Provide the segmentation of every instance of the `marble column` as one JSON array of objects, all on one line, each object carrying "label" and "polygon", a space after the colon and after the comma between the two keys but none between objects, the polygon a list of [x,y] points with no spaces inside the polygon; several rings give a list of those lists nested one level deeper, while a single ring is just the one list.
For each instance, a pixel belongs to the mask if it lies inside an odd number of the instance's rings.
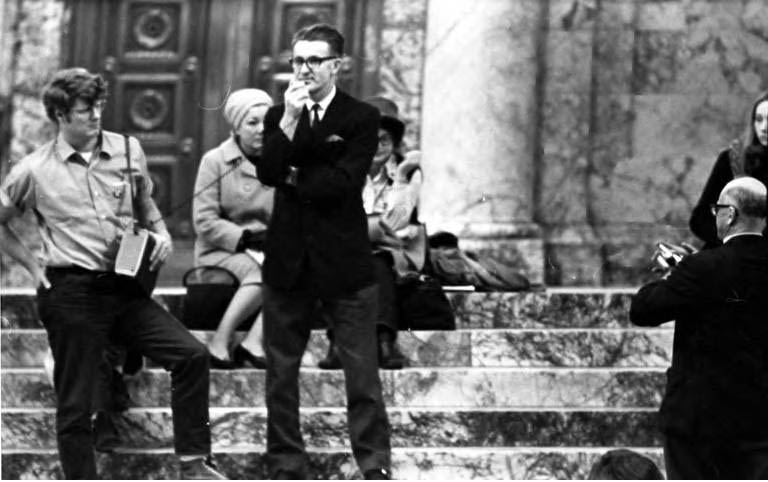
[{"label": "marble column", "polygon": [[463,248],[480,251],[524,268],[532,282],[539,283],[543,280],[543,257],[540,230],[533,220],[533,158],[536,104],[535,85],[537,70],[536,46],[540,9],[537,0],[485,0],[474,2],[463,0],[430,0],[428,5],[423,100],[422,145],[425,182],[422,193],[421,215],[431,231],[445,230],[458,234]]}]

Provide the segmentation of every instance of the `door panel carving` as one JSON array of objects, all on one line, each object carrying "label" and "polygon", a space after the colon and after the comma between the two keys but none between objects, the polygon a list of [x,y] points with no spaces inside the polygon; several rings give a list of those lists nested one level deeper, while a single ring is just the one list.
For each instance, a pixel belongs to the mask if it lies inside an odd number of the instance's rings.
[{"label": "door panel carving", "polygon": [[292,36],[299,28],[321,21],[336,26],[345,36],[347,58],[343,60],[339,83],[340,87],[358,97],[373,94],[376,61],[369,48],[366,60],[365,34],[377,36],[382,0],[65,0],[71,15],[67,33],[64,65],[79,65],[104,74],[110,85],[110,95],[104,115],[104,128],[134,135],[142,142],[155,186],[153,196],[176,238],[192,236],[190,199],[201,154],[219,144],[230,133],[221,112],[228,93],[239,88],[256,86],[269,92],[277,103],[281,101],[286,84],[293,74],[289,62]]}]

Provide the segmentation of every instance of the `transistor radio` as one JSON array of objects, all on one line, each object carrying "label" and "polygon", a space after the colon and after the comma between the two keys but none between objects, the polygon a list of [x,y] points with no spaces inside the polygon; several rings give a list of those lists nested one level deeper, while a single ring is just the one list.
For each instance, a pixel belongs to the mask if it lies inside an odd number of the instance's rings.
[{"label": "transistor radio", "polygon": [[139,228],[135,228],[132,224],[125,232],[122,237],[115,262],[114,272],[119,274],[134,278],[147,294],[151,294],[154,288],[157,279],[158,271],[150,271],[150,256],[156,243],[154,238],[147,229]]}]

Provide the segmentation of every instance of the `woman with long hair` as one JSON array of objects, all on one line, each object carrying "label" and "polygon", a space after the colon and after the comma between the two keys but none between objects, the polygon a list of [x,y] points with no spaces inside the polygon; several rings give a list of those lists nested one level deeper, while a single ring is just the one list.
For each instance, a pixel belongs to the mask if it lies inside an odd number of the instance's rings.
[{"label": "woman with long hair", "polygon": [[700,198],[693,210],[689,224],[692,231],[695,235],[705,242],[704,248],[716,246],[722,244],[717,235],[714,217],[709,206],[716,202],[722,189],[727,183],[735,178],[743,176],[752,176],[768,186],[768,90],[758,95],[752,104],[748,114],[748,119],[742,136],[732,142],[730,147],[720,152]]}]

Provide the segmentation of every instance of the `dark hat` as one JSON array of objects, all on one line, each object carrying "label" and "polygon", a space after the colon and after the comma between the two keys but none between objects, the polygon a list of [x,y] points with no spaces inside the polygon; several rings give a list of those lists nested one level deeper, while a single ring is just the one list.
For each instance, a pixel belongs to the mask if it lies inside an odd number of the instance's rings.
[{"label": "dark hat", "polygon": [[380,120],[381,128],[386,130],[392,134],[395,145],[400,144],[404,135],[405,125],[398,117],[398,106],[391,100],[381,96],[375,96],[365,99],[365,102],[375,107],[379,110],[381,116]]}]

